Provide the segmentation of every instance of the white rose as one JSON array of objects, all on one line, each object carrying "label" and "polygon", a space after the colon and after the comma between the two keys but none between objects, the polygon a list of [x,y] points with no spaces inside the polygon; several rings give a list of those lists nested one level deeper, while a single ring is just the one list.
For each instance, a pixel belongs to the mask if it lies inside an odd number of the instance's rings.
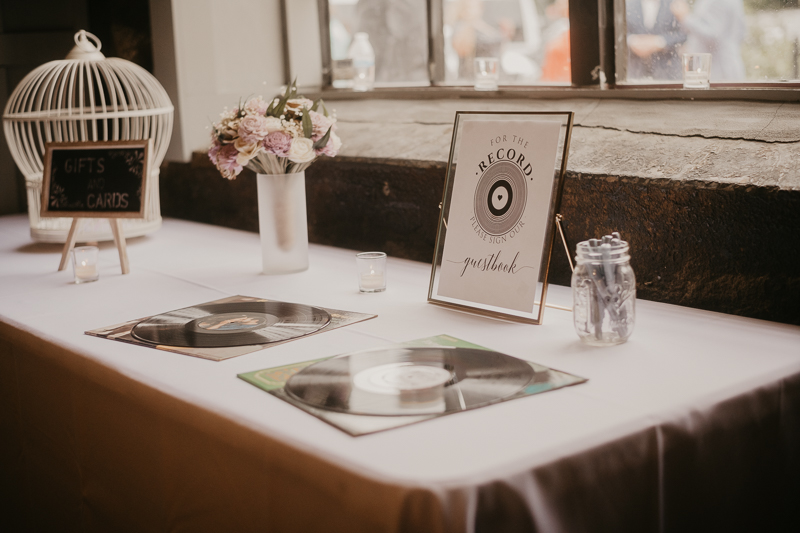
[{"label": "white rose", "polygon": [[265,117],[266,119],[265,126],[264,126],[267,131],[267,134],[272,133],[276,131],[283,131],[284,128],[280,119],[276,117]]},{"label": "white rose", "polygon": [[237,138],[234,144],[239,153],[236,160],[238,165],[246,166],[252,158],[253,159],[262,149],[262,145],[259,143],[247,143],[241,138]]},{"label": "white rose", "polygon": [[315,157],[315,151],[313,147],[313,142],[307,138],[294,138],[288,153],[288,159],[293,162],[298,163],[304,163],[312,161]]}]

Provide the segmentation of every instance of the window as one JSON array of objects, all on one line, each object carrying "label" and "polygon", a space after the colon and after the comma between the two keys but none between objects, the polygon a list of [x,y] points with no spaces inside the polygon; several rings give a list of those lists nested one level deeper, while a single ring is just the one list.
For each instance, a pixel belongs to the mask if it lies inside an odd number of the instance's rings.
[{"label": "window", "polygon": [[355,33],[367,32],[375,52],[375,86],[470,86],[473,81],[473,58],[489,56],[499,58],[501,86],[591,86],[606,81],[612,86],[625,87],[654,86],[681,87],[683,52],[710,52],[712,56],[711,82],[716,86],[765,84],[788,87],[798,87],[800,52],[800,0],[601,0],[599,11],[597,0],[319,0],[322,19],[327,21],[328,36],[323,22],[323,40],[330,41],[330,54],[322,53],[330,75],[327,86],[348,87],[353,76],[347,50]]},{"label": "window", "polygon": [[370,1],[348,0],[329,0],[329,21],[332,63],[335,86],[348,87],[352,77],[351,64],[348,60],[348,50],[356,33],[363,32],[367,34],[375,54],[375,81],[379,84],[399,85],[408,84],[426,85],[429,81],[428,66],[429,59],[426,0]]},{"label": "window", "polygon": [[681,57],[684,52],[712,53],[711,81],[718,83],[767,82],[785,82],[798,79],[798,40],[800,36],[800,10],[796,1],[774,0],[625,0],[625,32],[617,28],[617,41],[627,44],[624,55],[617,51],[618,60],[623,56],[616,73],[624,72],[626,81],[634,83],[667,82],[682,80]]}]

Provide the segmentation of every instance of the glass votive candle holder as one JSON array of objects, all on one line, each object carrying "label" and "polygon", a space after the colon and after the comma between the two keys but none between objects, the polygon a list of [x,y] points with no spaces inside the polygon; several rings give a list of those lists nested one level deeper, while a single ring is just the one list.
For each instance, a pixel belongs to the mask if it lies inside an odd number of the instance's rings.
[{"label": "glass votive candle holder", "polygon": [[75,283],[78,284],[99,280],[98,261],[99,248],[95,246],[74,247],[72,254],[72,260],[74,273]]},{"label": "glass votive candle holder", "polygon": [[474,89],[480,91],[494,91],[498,90],[499,72],[499,59],[495,57],[476,57],[474,60]]},{"label": "glass votive candle holder", "polygon": [[367,293],[372,293],[385,291],[386,287],[386,254],[382,252],[363,252],[357,254],[356,257],[359,291]]},{"label": "glass votive candle holder", "polygon": [[686,89],[710,89],[710,77],[711,57],[711,53],[687,53],[683,55],[683,68],[684,80],[683,87]]}]

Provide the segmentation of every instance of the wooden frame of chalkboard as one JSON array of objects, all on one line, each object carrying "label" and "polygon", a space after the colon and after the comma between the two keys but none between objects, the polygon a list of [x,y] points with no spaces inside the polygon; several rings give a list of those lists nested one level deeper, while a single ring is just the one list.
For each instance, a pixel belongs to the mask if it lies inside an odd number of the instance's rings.
[{"label": "wooden frame of chalkboard", "polygon": [[119,218],[144,218],[147,209],[150,160],[153,144],[152,139],[139,140],[56,143],[46,143],[40,216],[45,217],[73,217],[72,223],[63,249],[59,271],[65,270],[70,253],[76,243],[78,226],[82,218],[105,218],[109,220],[115,243],[118,249],[122,274],[129,274],[129,263],[124,235]]},{"label": "wooden frame of chalkboard", "polygon": [[139,140],[53,143],[45,144],[45,155],[40,216],[45,217],[111,218],[144,218],[147,204],[152,139]]}]

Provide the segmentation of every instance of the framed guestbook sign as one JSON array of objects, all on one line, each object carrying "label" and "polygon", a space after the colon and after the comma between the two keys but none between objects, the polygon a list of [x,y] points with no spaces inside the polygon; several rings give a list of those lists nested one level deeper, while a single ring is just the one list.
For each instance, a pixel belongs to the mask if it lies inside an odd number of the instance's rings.
[{"label": "framed guestbook sign", "polygon": [[573,117],[572,112],[495,113],[480,112],[457,112],[445,185],[428,297],[428,301],[435,304],[509,320],[538,324],[542,321],[547,289],[547,280],[566,168]]}]

